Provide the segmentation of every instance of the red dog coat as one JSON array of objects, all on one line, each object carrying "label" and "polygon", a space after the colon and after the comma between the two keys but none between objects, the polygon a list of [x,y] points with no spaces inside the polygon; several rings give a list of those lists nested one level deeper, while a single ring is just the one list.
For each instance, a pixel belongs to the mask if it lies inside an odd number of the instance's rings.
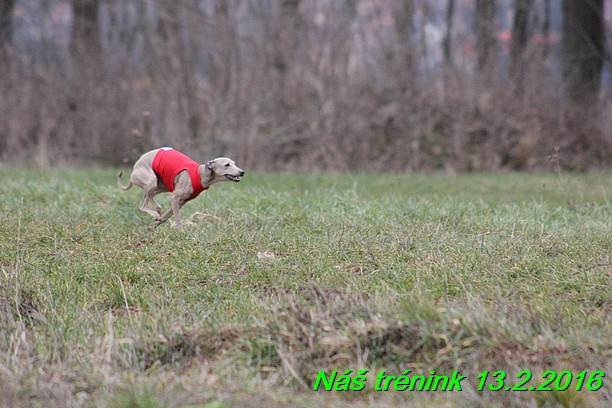
[{"label": "red dog coat", "polygon": [[193,192],[188,200],[191,200],[198,196],[202,191],[209,188],[203,188],[198,170],[201,165],[184,154],[177,151],[171,148],[166,147],[160,149],[153,160],[152,167],[154,171],[162,180],[167,189],[172,193],[174,190],[174,179],[182,170],[187,170],[191,179]]}]

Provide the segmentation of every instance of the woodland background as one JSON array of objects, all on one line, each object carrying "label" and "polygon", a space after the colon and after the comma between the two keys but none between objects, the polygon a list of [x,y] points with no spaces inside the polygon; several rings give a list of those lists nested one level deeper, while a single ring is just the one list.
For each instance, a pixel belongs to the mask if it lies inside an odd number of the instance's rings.
[{"label": "woodland background", "polygon": [[612,9],[611,0],[146,0],[0,0],[0,162],[44,167],[60,165],[125,165],[134,161],[144,150],[170,144],[201,160],[220,155],[232,156],[245,169],[276,170],[474,171],[493,170],[590,169],[612,165],[612,73],[610,56]]}]

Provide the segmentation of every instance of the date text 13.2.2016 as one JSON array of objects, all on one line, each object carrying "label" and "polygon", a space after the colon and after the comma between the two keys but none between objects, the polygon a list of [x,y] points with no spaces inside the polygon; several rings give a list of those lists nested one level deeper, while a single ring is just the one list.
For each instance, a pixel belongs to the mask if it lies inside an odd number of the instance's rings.
[{"label": "date text 13.2.2016", "polygon": [[[483,371],[477,378],[480,380],[478,384],[477,391],[489,390],[494,391],[563,391],[571,388],[581,392],[584,388],[590,391],[598,391],[603,385],[603,379],[606,374],[602,371],[595,371],[589,372],[585,370],[575,375],[571,372],[566,370],[558,372],[551,370],[543,372],[540,376],[536,377],[528,370],[524,370],[517,373],[515,378],[509,378],[505,372],[500,370],[492,373],[488,371]],[[532,380],[536,381],[540,384],[533,384]]]}]

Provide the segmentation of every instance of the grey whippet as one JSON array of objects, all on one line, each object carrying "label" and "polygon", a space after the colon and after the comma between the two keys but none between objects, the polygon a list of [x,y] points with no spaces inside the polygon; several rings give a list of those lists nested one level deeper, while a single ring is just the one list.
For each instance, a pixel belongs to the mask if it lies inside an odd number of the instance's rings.
[{"label": "grey whippet", "polygon": [[[128,190],[134,185],[141,187],[144,191],[144,197],[139,209],[155,218],[154,228],[174,215],[177,229],[182,227],[179,211],[182,206],[215,183],[228,180],[238,182],[245,173],[242,169],[238,168],[233,160],[225,157],[221,157],[208,161],[202,166],[185,155],[171,148],[165,147],[150,151],[142,155],[136,162],[127,185],[121,183],[121,173],[119,173],[117,182],[119,187],[124,190]],[[170,191],[171,208],[162,214],[162,206],[155,200],[154,195]],[[148,207],[149,201],[155,205],[155,211]]]}]

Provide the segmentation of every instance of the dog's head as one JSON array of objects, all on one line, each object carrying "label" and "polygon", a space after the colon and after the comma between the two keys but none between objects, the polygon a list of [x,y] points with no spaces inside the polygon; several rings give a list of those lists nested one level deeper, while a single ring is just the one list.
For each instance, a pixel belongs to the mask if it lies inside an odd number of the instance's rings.
[{"label": "dog's head", "polygon": [[213,173],[213,179],[216,181],[222,181],[229,180],[235,182],[240,182],[240,177],[244,176],[245,172],[243,170],[236,166],[235,162],[229,158],[225,157],[220,157],[215,159],[211,160],[206,163],[207,168]]}]

